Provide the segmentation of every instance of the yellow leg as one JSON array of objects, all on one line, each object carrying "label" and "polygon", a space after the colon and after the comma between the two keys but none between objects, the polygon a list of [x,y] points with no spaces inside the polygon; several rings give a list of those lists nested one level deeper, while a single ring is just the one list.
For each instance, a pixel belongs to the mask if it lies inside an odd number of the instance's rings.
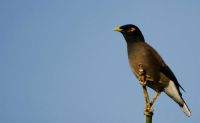
[{"label": "yellow leg", "polygon": [[153,110],[151,106],[151,104],[149,98],[148,92],[146,86],[143,86],[143,91],[146,105],[145,103],[144,115],[145,114],[147,116],[152,116],[153,114]]},{"label": "yellow leg", "polygon": [[156,93],[151,102],[151,106],[153,106],[153,105],[157,99],[158,97],[161,93],[160,91],[156,91]]},{"label": "yellow leg", "polygon": [[143,88],[143,92],[146,105],[148,105],[151,106],[149,105],[150,103],[148,92],[146,86],[142,86]]},{"label": "yellow leg", "polygon": [[146,105],[145,104],[144,114],[147,116],[152,116],[153,114],[153,110],[151,106],[151,104],[149,98],[148,92],[146,86],[146,74],[143,68],[142,67],[141,63],[139,66],[139,72],[138,70],[139,76],[139,81],[143,88],[144,97]]}]

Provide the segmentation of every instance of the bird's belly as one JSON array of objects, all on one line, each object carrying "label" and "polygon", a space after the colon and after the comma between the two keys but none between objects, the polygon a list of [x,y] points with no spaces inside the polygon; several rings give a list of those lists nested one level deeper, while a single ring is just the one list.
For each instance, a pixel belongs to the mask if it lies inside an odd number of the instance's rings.
[{"label": "bird's belly", "polygon": [[163,91],[166,86],[165,81],[164,83],[159,81],[158,82],[152,81],[147,81],[147,86],[151,88],[156,91]]}]

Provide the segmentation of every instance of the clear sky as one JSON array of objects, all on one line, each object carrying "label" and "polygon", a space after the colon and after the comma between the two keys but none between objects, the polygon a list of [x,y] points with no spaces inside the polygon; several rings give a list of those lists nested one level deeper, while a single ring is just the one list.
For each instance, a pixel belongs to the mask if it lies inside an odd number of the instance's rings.
[{"label": "clear sky", "polygon": [[[124,0],[54,0],[1,0],[0,3],[0,122],[3,123],[137,123],[142,123],[146,120],[143,114],[144,102],[142,90],[136,79],[131,72],[128,63],[127,57],[126,44],[121,34],[113,31],[112,28],[131,23],[137,25],[142,31],[147,42],[153,46],[160,54],[176,75],[180,83],[186,91],[183,96],[192,112],[192,117],[187,118],[176,103],[164,94],[160,96],[154,107],[155,111],[154,119],[154,123],[166,123],[170,122],[189,123],[199,122],[200,106],[199,86],[200,86],[199,70],[200,66],[200,6],[200,1],[195,0],[191,1],[183,1],[179,0],[175,1],[170,0],[166,2],[162,1]],[[152,90],[150,95],[153,96]]]}]

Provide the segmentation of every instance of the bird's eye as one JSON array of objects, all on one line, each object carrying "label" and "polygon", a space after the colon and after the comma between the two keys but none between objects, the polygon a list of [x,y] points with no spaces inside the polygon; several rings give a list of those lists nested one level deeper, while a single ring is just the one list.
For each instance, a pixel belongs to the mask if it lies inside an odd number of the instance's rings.
[{"label": "bird's eye", "polygon": [[131,28],[126,32],[134,32],[136,29],[132,27],[133,28]]}]

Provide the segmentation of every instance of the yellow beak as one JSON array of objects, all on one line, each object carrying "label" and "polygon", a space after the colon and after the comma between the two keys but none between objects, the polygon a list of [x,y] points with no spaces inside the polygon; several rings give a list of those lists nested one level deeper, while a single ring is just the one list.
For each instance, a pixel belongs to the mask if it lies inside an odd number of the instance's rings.
[{"label": "yellow beak", "polygon": [[122,29],[118,27],[116,28],[115,28],[112,30],[119,32],[120,32],[124,29]]}]

